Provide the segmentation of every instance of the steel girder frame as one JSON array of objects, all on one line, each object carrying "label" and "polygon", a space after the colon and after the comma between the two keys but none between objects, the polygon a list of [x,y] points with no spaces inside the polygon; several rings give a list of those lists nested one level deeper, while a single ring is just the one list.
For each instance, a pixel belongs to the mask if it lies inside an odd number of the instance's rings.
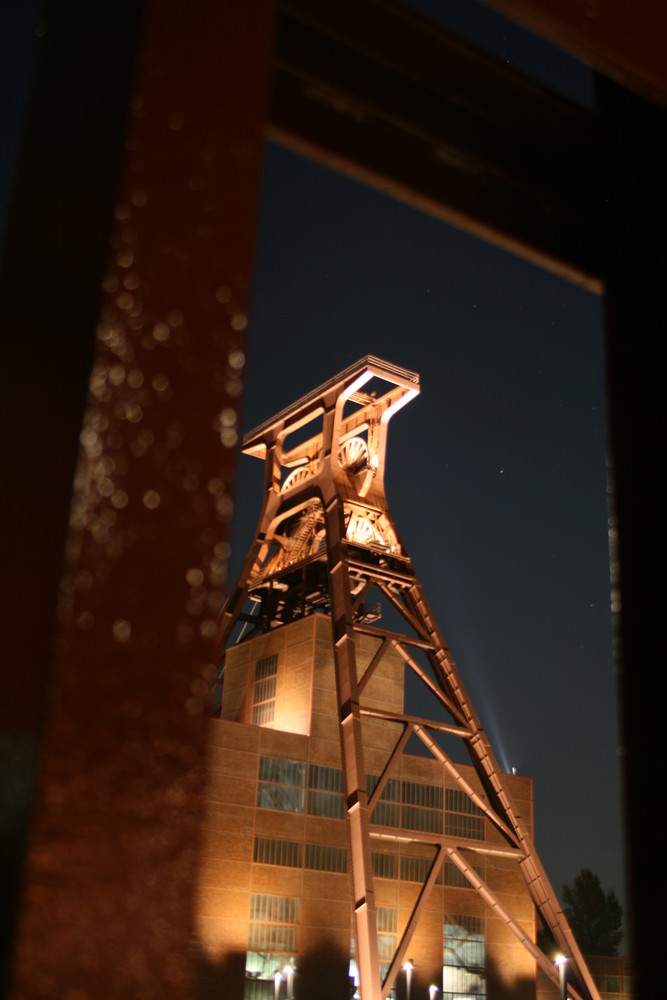
[{"label": "steel girder frame", "polygon": [[[533,903],[561,949],[567,953],[579,986],[567,985],[575,1000],[600,1000],[598,991],[537,855],[529,832],[519,813],[408,556],[402,548],[388,510],[383,484],[387,426],[390,417],[420,391],[418,375],[367,356],[244,437],[244,453],[265,459],[264,502],[257,531],[237,583],[224,607],[218,632],[221,658],[239,619],[264,632],[289,620],[294,611],[267,610],[247,615],[243,610],[249,596],[265,593],[289,576],[293,588],[294,574],[316,563],[325,563],[340,725],[340,738],[357,961],[363,1000],[379,1000],[388,994],[401,967],[420,916],[445,859],[449,859],[555,983],[559,980],[551,959],[544,955],[469,863],[460,849],[515,858]],[[395,839],[395,830],[370,825],[370,815],[413,733],[501,834],[506,844],[499,846],[419,833],[410,837],[435,848],[435,857],[383,983],[380,978],[370,839]],[[451,724],[391,713],[361,703],[362,692],[388,649],[394,649],[453,720]],[[367,795],[363,740],[363,717],[401,724],[401,733],[371,796]],[[410,635],[372,626],[360,617],[360,607],[373,586],[399,611],[410,630]],[[487,798],[478,795],[432,735],[439,731],[462,738]],[[357,632],[378,638],[377,650],[360,675],[354,646]],[[288,436],[317,420],[322,428],[304,442],[287,449]],[[390,384],[389,392],[366,394],[362,387],[373,379]],[[425,655],[431,671],[425,670],[410,649]],[[317,544],[313,541],[316,521],[323,526]],[[356,462],[345,462],[352,451]],[[307,610],[304,595],[300,613]]]}]

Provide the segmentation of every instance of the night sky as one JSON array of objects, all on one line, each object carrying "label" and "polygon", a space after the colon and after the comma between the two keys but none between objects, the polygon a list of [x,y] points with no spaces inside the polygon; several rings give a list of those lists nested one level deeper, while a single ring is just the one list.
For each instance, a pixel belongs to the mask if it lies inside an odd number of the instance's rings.
[{"label": "night sky", "polygon": [[[622,897],[623,883],[617,747],[617,714],[611,645],[606,493],[606,444],[601,302],[598,297],[280,147],[268,145],[251,317],[243,427],[250,429],[368,353],[421,373],[421,395],[390,421],[386,487],[391,512],[501,766],[534,777],[536,848],[557,893],[582,866],[591,868]],[[254,533],[261,505],[263,462],[240,457],[231,576],[235,576]],[[433,716],[433,703],[409,708]]]}]

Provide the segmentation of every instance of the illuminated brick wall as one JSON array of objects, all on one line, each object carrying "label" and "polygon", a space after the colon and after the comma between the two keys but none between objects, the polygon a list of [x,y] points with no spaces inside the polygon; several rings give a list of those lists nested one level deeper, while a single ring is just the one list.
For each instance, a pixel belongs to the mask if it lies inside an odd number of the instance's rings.
[{"label": "illuminated brick wall", "polygon": [[[201,966],[198,997],[274,997],[273,973],[292,959],[299,980],[297,996],[346,997],[352,923],[330,619],[322,615],[313,615],[238,646],[228,653],[221,719],[210,721],[208,782],[196,919]],[[371,840],[381,961],[388,962],[406,924],[434,856],[434,849],[409,840],[414,831],[454,835],[461,844],[505,843],[434,759],[404,754],[371,818],[371,832],[378,823],[396,828],[401,840]],[[451,865],[446,865],[426,905],[409,951],[414,963],[413,998],[431,982],[443,986],[443,926],[481,928],[481,944],[464,938],[457,948],[484,954],[488,997],[535,998],[535,967],[527,953]],[[533,934],[533,908],[514,861],[479,855],[474,859],[479,872],[500,901],[517,913],[526,932]],[[403,709],[403,664],[398,656],[387,656],[364,692],[363,704],[401,713]],[[370,792],[399,733],[400,725],[365,719],[365,763]],[[271,675],[276,655],[274,715],[263,725],[252,725],[257,663],[268,664],[262,673]],[[532,781],[516,775],[508,778],[519,811],[532,826]],[[362,636],[356,653],[361,668],[371,660],[375,640]],[[472,767],[462,766],[466,778],[480,794],[482,790]],[[405,993],[403,973],[397,985],[399,999]],[[287,996],[282,982],[280,998]]]}]

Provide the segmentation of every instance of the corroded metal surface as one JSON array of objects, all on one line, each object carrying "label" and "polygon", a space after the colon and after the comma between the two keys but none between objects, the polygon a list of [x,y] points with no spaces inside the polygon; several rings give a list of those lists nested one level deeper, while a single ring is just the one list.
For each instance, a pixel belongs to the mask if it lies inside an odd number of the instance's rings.
[{"label": "corroded metal surface", "polygon": [[13,971],[13,997],[184,997],[191,994],[190,921],[195,880],[205,749],[207,691],[215,672],[212,647],[225,579],[239,400],[243,387],[251,253],[256,217],[262,132],[269,72],[271,3],[166,3],[150,6],[131,104],[122,183],[116,206],[95,355],[80,443],[58,613],[60,632],[52,670],[37,799],[28,852]]}]

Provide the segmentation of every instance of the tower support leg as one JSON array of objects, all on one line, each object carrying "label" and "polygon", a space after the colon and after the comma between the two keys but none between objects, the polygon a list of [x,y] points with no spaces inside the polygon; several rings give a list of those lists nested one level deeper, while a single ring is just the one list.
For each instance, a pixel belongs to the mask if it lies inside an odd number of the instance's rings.
[{"label": "tower support leg", "polygon": [[352,609],[348,570],[345,560],[344,546],[345,530],[343,503],[337,496],[326,506],[326,527],[328,544],[334,657],[340,728],[340,740],[350,864],[357,966],[359,970],[362,1000],[382,1000],[372,866],[370,849],[369,816],[362,737]]}]

